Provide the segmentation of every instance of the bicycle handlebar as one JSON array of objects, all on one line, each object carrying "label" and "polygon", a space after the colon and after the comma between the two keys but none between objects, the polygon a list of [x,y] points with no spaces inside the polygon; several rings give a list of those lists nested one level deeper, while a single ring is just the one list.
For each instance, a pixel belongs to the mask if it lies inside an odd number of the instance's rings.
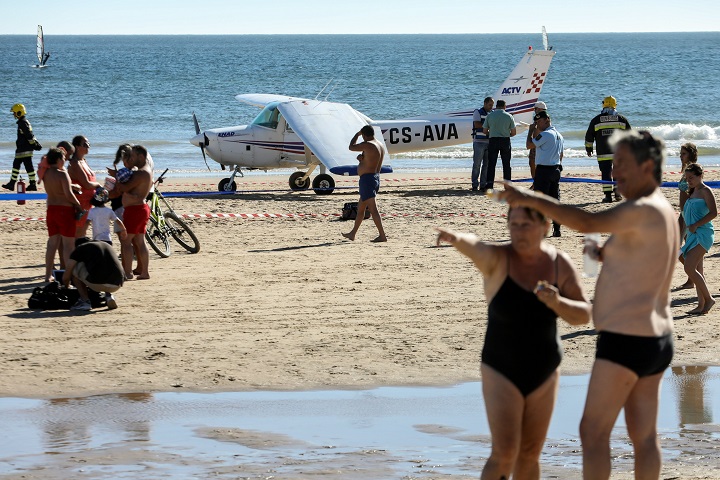
[{"label": "bicycle handlebar", "polygon": [[169,169],[170,168],[166,168],[163,172],[154,183],[156,184],[161,183],[163,182],[163,178],[165,174],[166,174]]}]

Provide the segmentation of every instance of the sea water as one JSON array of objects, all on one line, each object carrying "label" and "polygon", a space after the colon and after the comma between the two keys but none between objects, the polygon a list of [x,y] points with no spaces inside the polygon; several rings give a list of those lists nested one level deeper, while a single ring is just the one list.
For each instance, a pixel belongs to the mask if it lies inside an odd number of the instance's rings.
[{"label": "sea water", "polygon": [[[348,103],[374,120],[389,119],[477,108],[486,95],[492,95],[529,47],[542,48],[540,33],[522,34],[392,35],[78,36],[46,36],[46,45],[52,55],[46,69],[30,68],[35,60],[35,36],[0,35],[0,112],[0,169],[0,174],[9,174],[13,156],[16,126],[9,110],[14,103],[24,103],[36,135],[45,149],[78,133],[88,136],[91,146],[88,162],[98,172],[111,162],[118,145],[125,142],[145,144],[153,155],[158,169],[171,168],[170,175],[199,175],[207,171],[200,150],[187,141],[195,134],[191,113],[196,112],[203,129],[248,124],[259,111],[234,99],[240,93],[273,93],[313,98],[330,82],[319,98]],[[550,34],[550,42],[556,53],[540,98],[548,104],[554,124],[566,138],[565,165],[596,169],[596,160],[586,156],[582,140],[590,119],[599,113],[603,96],[616,96],[619,110],[633,126],[648,129],[667,141],[670,166],[679,166],[678,147],[687,140],[698,144],[703,165],[720,165],[720,118],[715,105],[720,66],[720,33]],[[391,156],[395,171],[447,171],[471,168],[471,144]],[[523,135],[513,140],[513,155],[519,168],[527,165]],[[220,176],[218,165],[210,160],[211,176]]]}]

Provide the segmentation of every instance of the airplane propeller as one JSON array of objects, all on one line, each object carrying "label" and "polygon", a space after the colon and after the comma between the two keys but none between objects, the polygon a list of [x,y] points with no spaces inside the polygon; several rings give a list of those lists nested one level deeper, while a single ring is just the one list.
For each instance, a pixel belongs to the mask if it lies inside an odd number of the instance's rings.
[{"label": "airplane propeller", "polygon": [[[208,144],[209,140],[206,135],[203,135],[203,141],[198,143],[198,145],[202,152],[203,158],[209,171],[211,170],[208,165],[206,157],[205,148]],[[193,112],[193,118],[196,134],[199,135],[201,131],[195,112]]]}]

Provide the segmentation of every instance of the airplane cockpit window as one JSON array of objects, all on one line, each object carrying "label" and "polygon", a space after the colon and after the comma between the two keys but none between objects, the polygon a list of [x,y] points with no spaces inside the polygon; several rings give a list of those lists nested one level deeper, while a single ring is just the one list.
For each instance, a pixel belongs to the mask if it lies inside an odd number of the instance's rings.
[{"label": "airplane cockpit window", "polygon": [[280,113],[277,107],[279,102],[272,102],[267,105],[258,115],[253,121],[252,124],[273,129],[277,129],[279,118]]}]

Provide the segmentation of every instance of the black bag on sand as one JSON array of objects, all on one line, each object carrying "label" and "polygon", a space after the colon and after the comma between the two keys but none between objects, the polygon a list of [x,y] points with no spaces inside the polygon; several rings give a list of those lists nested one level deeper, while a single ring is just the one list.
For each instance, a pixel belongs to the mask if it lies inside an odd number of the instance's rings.
[{"label": "black bag on sand", "polygon": [[[68,309],[74,305],[79,299],[79,292],[75,289],[67,288],[57,282],[51,282],[43,287],[36,287],[33,291],[28,301],[28,308],[38,310],[47,310]],[[97,308],[106,306],[106,302],[103,295],[88,288],[89,297],[93,308]]]},{"label": "black bag on sand", "polygon": [[[356,219],[357,215],[358,207],[358,202],[348,202],[343,205],[341,220],[352,220]],[[365,209],[364,219],[368,219],[371,215],[369,209]]]},{"label": "black bag on sand", "polygon": [[43,287],[36,287],[33,291],[28,303],[28,308],[33,309],[49,310],[62,309],[68,309],[77,302],[79,298],[79,294],[76,289],[70,289],[65,287],[57,282],[51,282]]}]

